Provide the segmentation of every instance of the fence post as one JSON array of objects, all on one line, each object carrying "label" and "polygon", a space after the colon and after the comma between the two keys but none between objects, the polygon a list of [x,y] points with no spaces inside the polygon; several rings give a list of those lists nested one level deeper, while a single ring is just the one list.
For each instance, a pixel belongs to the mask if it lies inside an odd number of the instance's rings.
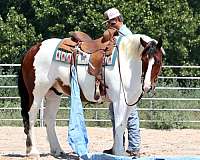
[{"label": "fence post", "polygon": [[151,99],[150,102],[150,110],[151,108],[150,114],[151,112],[150,116],[150,120],[154,119],[153,118],[153,103]]}]

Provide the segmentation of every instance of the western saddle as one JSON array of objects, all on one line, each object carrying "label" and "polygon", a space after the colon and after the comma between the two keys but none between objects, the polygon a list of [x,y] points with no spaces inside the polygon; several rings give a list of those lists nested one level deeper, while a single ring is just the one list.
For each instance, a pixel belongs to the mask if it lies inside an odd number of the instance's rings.
[{"label": "western saddle", "polygon": [[104,32],[102,37],[99,38],[94,40],[87,34],[83,32],[79,31],[70,32],[69,35],[70,33],[71,38],[67,38],[63,39],[59,47],[58,48],[69,51],[75,51],[73,50],[75,46],[79,46],[82,51],[88,54],[91,54],[100,50],[104,50],[105,51],[107,56],[111,55],[112,54],[112,50],[114,46],[115,41],[114,40],[114,36],[116,36],[118,32],[116,31],[118,30],[111,28],[113,29],[108,29]]},{"label": "western saddle", "polygon": [[95,76],[95,88],[94,99],[98,101],[101,97],[101,96],[106,95],[106,86],[104,81],[103,68],[104,57],[106,56],[110,56],[114,47],[115,43],[115,39],[114,36],[117,36],[118,33],[116,29],[111,28],[106,30],[103,34],[103,36],[97,39],[93,40],[90,36],[83,32],[78,31],[70,32],[70,38],[66,38],[62,40],[58,48],[59,49],[73,53],[77,54],[80,52],[88,54],[90,54],[90,57],[88,69],[88,73],[94,76]]}]

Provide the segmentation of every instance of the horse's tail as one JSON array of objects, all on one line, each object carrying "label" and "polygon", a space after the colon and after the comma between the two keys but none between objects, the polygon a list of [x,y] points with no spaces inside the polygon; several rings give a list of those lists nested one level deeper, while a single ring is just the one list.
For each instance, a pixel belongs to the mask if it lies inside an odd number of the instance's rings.
[{"label": "horse's tail", "polygon": [[[18,75],[18,89],[19,95],[21,99],[21,114],[23,119],[24,129],[25,134],[28,134],[29,132],[30,125],[29,124],[29,120],[28,107],[27,107],[29,104],[29,96],[28,91],[25,84],[22,71],[22,66],[23,68],[22,64],[23,64],[22,62],[21,65]],[[24,56],[22,59],[22,61],[23,63]]]}]

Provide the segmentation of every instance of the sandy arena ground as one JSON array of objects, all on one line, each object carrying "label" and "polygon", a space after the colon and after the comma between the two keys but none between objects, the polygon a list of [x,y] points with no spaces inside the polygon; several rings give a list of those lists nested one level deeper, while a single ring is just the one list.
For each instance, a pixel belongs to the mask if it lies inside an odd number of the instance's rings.
[{"label": "sandy arena ground", "polygon": [[[141,157],[148,156],[153,156],[157,155],[166,156],[186,156],[191,155],[196,156],[200,156],[200,130],[194,130],[190,129],[184,130],[171,130],[169,131],[163,130],[141,129],[141,136],[142,140],[141,145]],[[17,159],[27,160],[28,159],[35,159],[31,158],[25,156],[25,135],[22,127],[0,127],[0,160]],[[109,149],[112,145],[112,128],[88,128],[89,142],[89,152],[101,152],[105,149]],[[45,128],[36,128],[37,139],[38,147],[41,153],[40,159],[46,159],[51,160],[56,159],[49,154],[49,147],[46,136],[46,132]],[[72,151],[66,140],[67,134],[67,127],[57,127],[56,130],[62,147],[65,152],[69,154],[65,159],[78,159],[71,154]]]}]

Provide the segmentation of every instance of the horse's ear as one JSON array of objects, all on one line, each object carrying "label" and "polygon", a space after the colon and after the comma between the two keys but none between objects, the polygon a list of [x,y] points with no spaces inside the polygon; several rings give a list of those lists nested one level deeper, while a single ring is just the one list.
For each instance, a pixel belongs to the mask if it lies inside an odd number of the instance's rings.
[{"label": "horse's ear", "polygon": [[160,35],[157,45],[157,48],[161,48],[162,46],[162,39]]},{"label": "horse's ear", "polygon": [[140,37],[140,42],[144,48],[145,48],[148,43],[146,42]]}]

